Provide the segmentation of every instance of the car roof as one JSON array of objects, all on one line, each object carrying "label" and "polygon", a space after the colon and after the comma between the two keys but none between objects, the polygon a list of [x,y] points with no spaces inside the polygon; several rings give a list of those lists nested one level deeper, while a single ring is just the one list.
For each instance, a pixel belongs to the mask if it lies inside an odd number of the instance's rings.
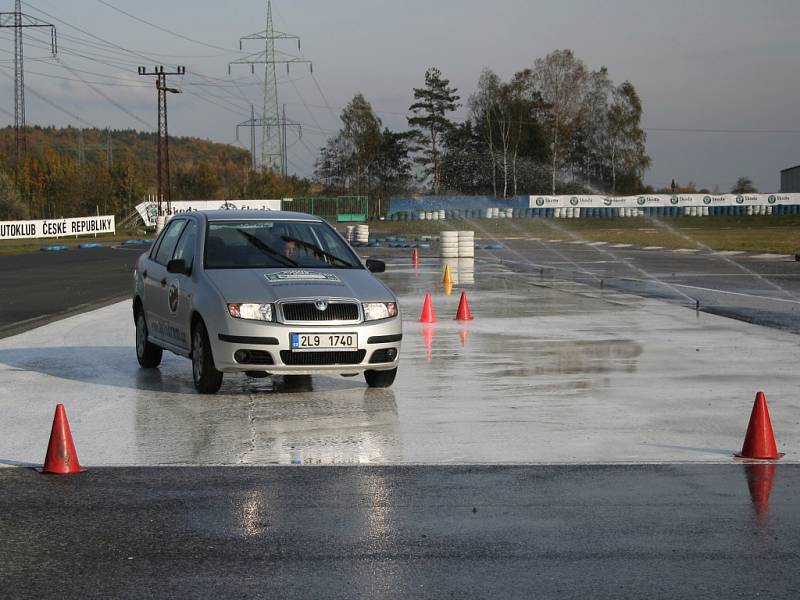
[{"label": "car roof", "polygon": [[199,211],[191,213],[194,215],[201,215],[208,221],[245,220],[260,220],[264,219],[275,220],[285,220],[322,222],[324,220],[319,217],[314,215],[299,212],[283,211],[257,210],[215,210],[211,211]]}]

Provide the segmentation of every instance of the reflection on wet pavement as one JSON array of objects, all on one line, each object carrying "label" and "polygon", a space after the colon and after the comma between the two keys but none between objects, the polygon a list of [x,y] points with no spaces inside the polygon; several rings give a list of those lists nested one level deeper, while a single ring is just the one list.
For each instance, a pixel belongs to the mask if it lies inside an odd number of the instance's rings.
[{"label": "reflection on wet pavement", "polygon": [[[384,279],[397,294],[405,321],[400,370],[394,386],[388,390],[369,390],[363,379],[328,376],[257,378],[229,374],[216,397],[195,394],[188,360],[167,354],[159,370],[140,370],[135,359],[129,303],[114,305],[0,341],[0,409],[9,417],[0,437],[0,464],[39,462],[55,402],[67,403],[82,463],[90,465],[266,464],[619,462],[638,461],[727,461],[731,455],[719,450],[738,446],[754,390],[769,382],[774,421],[792,462],[798,424],[781,416],[798,408],[793,377],[779,366],[796,358],[796,337],[654,301],[529,274],[520,274],[492,263],[455,264],[450,268],[456,282],[451,296],[445,294],[440,260],[424,260],[420,268],[391,263]],[[427,326],[416,323],[425,290],[432,291],[438,322]],[[461,292],[466,291],[475,321],[453,321]]]}]

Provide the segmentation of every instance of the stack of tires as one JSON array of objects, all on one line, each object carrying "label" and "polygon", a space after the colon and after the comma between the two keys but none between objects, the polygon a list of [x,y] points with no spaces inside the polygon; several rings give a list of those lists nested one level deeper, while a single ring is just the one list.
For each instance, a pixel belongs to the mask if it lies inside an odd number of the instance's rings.
[{"label": "stack of tires", "polygon": [[474,240],[474,231],[457,231],[458,245],[458,258],[474,258],[475,243]]},{"label": "stack of tires", "polygon": [[459,285],[472,285],[475,283],[474,262],[474,258],[468,258],[460,257],[457,262],[457,270],[459,281]]},{"label": "stack of tires", "polygon": [[440,236],[441,256],[443,258],[458,258],[459,254],[459,233],[456,231],[442,231]]},{"label": "stack of tires", "polygon": [[347,225],[346,228],[346,234],[345,236],[348,242],[351,243],[356,240],[355,239],[355,226],[353,225]]},{"label": "stack of tires", "polygon": [[356,225],[355,228],[355,242],[362,244],[367,244],[369,241],[369,225]]}]

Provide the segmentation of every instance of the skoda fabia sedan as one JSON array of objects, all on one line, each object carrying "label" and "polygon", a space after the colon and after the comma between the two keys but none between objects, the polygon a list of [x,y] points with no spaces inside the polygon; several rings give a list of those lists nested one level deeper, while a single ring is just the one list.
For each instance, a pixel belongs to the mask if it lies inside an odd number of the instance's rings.
[{"label": "skoda fabia sedan", "polygon": [[149,252],[139,258],[134,275],[133,314],[135,323],[137,360],[143,368],[157,368],[164,349],[191,359],[195,388],[201,393],[217,393],[225,373],[243,372],[252,376],[330,374],[353,375],[363,373],[369,387],[389,387],[397,372],[402,329],[397,300],[391,291],[371,273],[385,271],[385,263],[372,259],[363,264],[344,239],[327,222],[308,214],[285,212],[223,211],[180,214],[170,219]]}]

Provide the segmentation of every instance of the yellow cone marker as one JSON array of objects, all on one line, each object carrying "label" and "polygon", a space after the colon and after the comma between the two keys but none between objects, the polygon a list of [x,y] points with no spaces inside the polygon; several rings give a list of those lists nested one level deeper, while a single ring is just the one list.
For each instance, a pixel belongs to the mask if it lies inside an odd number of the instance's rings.
[{"label": "yellow cone marker", "polygon": [[444,272],[443,281],[444,284],[448,284],[448,283],[452,285],[453,281],[449,263],[446,263]]}]

